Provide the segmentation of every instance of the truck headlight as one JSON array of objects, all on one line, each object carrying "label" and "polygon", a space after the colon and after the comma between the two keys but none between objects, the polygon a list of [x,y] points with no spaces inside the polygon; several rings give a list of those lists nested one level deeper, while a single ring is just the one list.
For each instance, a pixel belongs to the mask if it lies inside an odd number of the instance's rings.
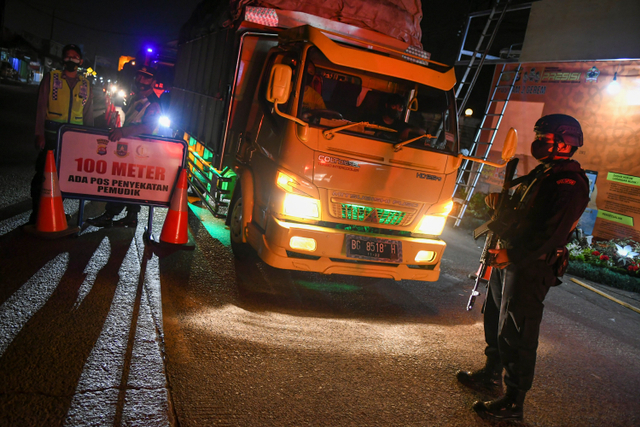
[{"label": "truck headlight", "polygon": [[320,219],[320,201],[316,199],[289,193],[285,195],[283,211],[285,215],[309,219]]},{"label": "truck headlight", "polygon": [[427,211],[430,213],[424,216],[417,230],[418,233],[430,235],[440,235],[445,227],[446,219],[453,207],[453,201],[447,201],[449,202],[434,205]]},{"label": "truck headlight", "polygon": [[418,228],[418,232],[422,234],[433,235],[440,235],[443,231],[446,220],[446,216],[436,215],[425,215],[422,220],[421,224]]}]

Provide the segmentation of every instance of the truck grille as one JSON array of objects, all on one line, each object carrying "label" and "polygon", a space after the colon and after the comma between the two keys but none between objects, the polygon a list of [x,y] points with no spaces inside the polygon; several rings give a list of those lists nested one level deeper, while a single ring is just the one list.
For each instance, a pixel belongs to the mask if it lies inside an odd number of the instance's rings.
[{"label": "truck grille", "polygon": [[334,216],[349,220],[397,226],[410,224],[413,219],[413,214],[409,215],[405,212],[397,210],[384,209],[344,203],[334,203]]}]

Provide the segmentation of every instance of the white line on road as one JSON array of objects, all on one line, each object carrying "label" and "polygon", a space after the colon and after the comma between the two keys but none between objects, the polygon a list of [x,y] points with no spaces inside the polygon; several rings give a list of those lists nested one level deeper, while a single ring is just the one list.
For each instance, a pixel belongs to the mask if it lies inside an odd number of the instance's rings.
[{"label": "white line on road", "polygon": [[67,268],[69,260],[69,253],[65,252],[60,254],[55,258],[47,263],[8,299],[0,307],[0,342],[0,357],[27,322],[48,300],[58,285]]}]

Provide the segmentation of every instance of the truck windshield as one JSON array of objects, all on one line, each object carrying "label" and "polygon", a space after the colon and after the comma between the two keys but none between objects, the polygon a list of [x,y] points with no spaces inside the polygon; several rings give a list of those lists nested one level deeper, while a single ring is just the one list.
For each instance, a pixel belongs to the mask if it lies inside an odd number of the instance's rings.
[{"label": "truck windshield", "polygon": [[435,150],[457,155],[458,147],[453,93],[384,75],[338,66],[328,61],[317,48],[310,48],[305,65],[300,100],[298,107],[298,117],[313,126],[328,129],[335,128],[340,132],[395,144],[424,135],[424,137],[405,145],[409,149]]}]

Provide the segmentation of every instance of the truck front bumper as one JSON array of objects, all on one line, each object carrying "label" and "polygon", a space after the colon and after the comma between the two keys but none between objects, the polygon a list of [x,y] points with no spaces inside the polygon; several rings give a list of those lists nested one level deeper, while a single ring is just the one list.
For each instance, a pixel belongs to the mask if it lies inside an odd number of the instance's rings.
[{"label": "truck front bumper", "polygon": [[[248,239],[263,261],[276,268],[318,272],[326,274],[340,274],[386,278],[397,280],[409,280],[436,281],[440,276],[440,263],[446,244],[443,240],[434,239],[383,235],[375,235],[352,231],[283,221],[269,216],[265,232],[261,232],[257,227],[249,225]],[[347,256],[347,235],[353,235],[397,241],[402,245],[402,258],[396,261],[386,262],[358,259]],[[316,248],[312,251],[291,248],[291,237],[316,240]],[[416,261],[416,255],[421,251],[433,251],[433,258],[423,262]]]}]

